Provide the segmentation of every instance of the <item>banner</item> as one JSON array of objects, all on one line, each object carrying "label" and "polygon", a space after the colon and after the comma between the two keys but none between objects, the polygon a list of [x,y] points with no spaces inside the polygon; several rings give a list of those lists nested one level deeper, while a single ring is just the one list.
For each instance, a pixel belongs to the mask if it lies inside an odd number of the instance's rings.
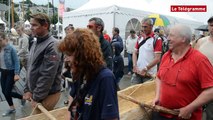
[{"label": "banner", "polygon": [[65,5],[64,7],[65,0],[59,0],[58,12],[58,16],[61,17],[63,17],[64,9],[65,11]]}]

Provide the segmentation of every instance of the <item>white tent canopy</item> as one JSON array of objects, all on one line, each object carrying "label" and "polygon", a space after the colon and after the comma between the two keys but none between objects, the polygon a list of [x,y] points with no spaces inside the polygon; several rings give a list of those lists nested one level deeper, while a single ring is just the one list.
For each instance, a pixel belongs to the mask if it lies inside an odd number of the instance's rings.
[{"label": "white tent canopy", "polygon": [[[158,5],[163,5],[158,3],[159,0],[152,0],[151,3],[148,3],[144,0],[94,0],[90,0],[90,1],[81,7],[73,11],[69,12],[65,12],[63,22],[63,27],[65,27],[70,24],[73,24],[75,28],[82,27],[86,27],[90,18],[94,17],[98,17],[102,19],[104,21],[105,25],[105,30],[111,35],[112,28],[117,26],[120,30],[120,36],[124,39],[125,39],[127,31],[127,23],[132,19],[136,19],[140,21],[145,17],[153,13],[159,13],[166,16],[169,20],[172,26],[173,25],[178,23],[182,23],[185,24],[189,26],[193,29],[197,27],[203,23],[199,22],[198,22],[185,13],[170,13],[169,11],[170,7],[169,5],[163,7]],[[132,28],[134,28],[133,25]],[[167,0],[170,1],[172,0]]]},{"label": "white tent canopy", "polygon": [[6,27],[6,23],[0,18],[0,24],[4,24]]},{"label": "white tent canopy", "polygon": [[26,25],[30,25],[30,23],[27,19],[24,23]]},{"label": "white tent canopy", "polygon": [[[108,7],[114,5],[116,5],[122,7],[135,9],[144,11],[148,11],[153,13],[157,13],[165,15],[170,16],[192,20],[197,21],[191,17],[184,12],[169,12],[171,11],[170,9],[171,5],[175,5],[176,4],[175,1],[169,0],[164,0],[163,2],[159,0],[106,0],[90,0],[89,2],[74,11],[78,11],[92,9],[97,8]],[[163,8],[162,6],[163,4]]]},{"label": "white tent canopy", "polygon": [[24,23],[24,28],[26,29],[30,29],[31,25],[29,21],[27,19]]},{"label": "white tent canopy", "polygon": [[148,12],[141,12],[137,10],[126,8],[121,7],[114,5],[111,6],[102,8],[89,9],[91,10],[74,11],[69,13],[65,13],[64,16],[63,27],[65,27],[70,24],[73,24],[75,28],[82,27],[86,27],[90,18],[94,17],[98,17],[102,19],[103,20],[105,24],[105,28],[110,36],[113,27],[118,27],[120,30],[120,34],[123,38],[125,35],[125,28],[128,21],[132,19],[130,18],[135,18],[140,21],[143,18],[148,14],[151,14]]},{"label": "white tent canopy", "polygon": [[59,26],[63,25],[59,22],[58,22],[54,25]]}]

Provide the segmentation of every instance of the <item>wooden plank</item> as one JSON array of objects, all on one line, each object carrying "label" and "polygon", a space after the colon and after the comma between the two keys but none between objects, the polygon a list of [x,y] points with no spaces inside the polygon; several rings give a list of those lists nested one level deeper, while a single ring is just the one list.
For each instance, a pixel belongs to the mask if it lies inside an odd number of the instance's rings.
[{"label": "wooden plank", "polygon": [[32,116],[36,108],[37,109],[38,109],[43,113],[49,118],[51,119],[49,120],[56,120],[56,118],[51,114],[49,113],[51,112],[49,112],[43,107],[41,103],[38,103],[37,105],[32,112],[31,114]]},{"label": "wooden plank", "polygon": [[[56,119],[57,117],[57,120],[64,120],[68,117],[66,116],[67,114],[67,110],[68,108],[67,107],[63,107],[63,108],[56,109],[51,111],[49,111],[51,115],[52,114]],[[42,114],[33,115],[23,118],[17,120],[47,120],[48,118],[44,113],[40,113]]]}]

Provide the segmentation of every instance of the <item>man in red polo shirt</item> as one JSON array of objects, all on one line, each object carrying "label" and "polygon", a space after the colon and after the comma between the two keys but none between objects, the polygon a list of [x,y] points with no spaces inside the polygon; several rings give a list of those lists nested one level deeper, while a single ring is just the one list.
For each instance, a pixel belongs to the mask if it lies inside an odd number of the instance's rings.
[{"label": "man in red polo shirt", "polygon": [[207,57],[206,57],[198,51],[191,48],[190,43],[191,38],[192,34],[190,28],[186,26],[180,25],[175,25],[171,30],[168,37],[169,45],[169,51],[163,56],[156,80],[157,88],[156,93],[156,97],[153,104],[159,104],[159,105],[170,109],[174,109],[179,111],[179,116],[174,116],[170,115],[161,113],[156,115],[156,120],[173,120],[174,118],[177,120],[181,119],[200,120],[202,119],[202,111],[201,106],[208,102],[208,101],[213,100],[213,68]]}]

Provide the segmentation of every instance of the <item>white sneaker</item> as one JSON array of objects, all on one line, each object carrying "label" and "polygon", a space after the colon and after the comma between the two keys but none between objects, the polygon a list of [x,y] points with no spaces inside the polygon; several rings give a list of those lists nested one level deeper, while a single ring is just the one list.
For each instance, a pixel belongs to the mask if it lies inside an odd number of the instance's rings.
[{"label": "white sneaker", "polygon": [[16,112],[16,110],[14,109],[10,109],[8,110],[4,113],[2,115],[3,117],[8,116]]}]

